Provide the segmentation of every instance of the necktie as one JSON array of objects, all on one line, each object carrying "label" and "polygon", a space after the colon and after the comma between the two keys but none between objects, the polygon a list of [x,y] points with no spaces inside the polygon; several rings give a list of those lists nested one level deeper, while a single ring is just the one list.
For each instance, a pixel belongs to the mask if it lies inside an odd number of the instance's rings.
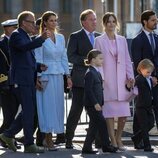
[{"label": "necktie", "polygon": [[155,48],[153,35],[154,34],[150,33],[149,32],[150,42],[152,49],[154,55]]},{"label": "necktie", "polygon": [[151,88],[151,80],[148,76],[146,79],[148,83],[150,88]]},{"label": "necktie", "polygon": [[89,38],[92,45],[93,47],[94,43],[94,34],[93,33],[89,33],[89,37],[91,38]]}]

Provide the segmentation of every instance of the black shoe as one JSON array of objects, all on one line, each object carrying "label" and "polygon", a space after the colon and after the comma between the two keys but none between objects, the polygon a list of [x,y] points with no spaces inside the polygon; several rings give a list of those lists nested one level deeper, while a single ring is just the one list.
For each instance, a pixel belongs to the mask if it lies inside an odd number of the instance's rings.
[{"label": "black shoe", "polygon": [[145,146],[144,151],[149,152],[153,152],[154,150],[154,149],[150,147],[146,147]]},{"label": "black shoe", "polygon": [[70,141],[66,140],[65,148],[66,147],[68,149],[73,149],[73,146],[72,141],[68,140]]},{"label": "black shoe", "polygon": [[56,142],[55,140],[54,144],[58,144],[65,143],[65,139],[56,139]]},{"label": "black shoe", "polygon": [[36,145],[42,147],[43,147],[43,143],[44,139],[39,138],[41,139],[36,138]]},{"label": "black shoe", "polygon": [[95,150],[87,150],[83,149],[82,152],[82,154],[95,154],[99,151]]},{"label": "black shoe", "polygon": [[140,144],[134,144],[134,148],[137,149],[144,149],[144,145]]},{"label": "black shoe", "polygon": [[102,146],[99,144],[95,144],[95,148],[100,149]]},{"label": "black shoe", "polygon": [[115,147],[114,148],[111,144],[110,146],[105,147],[101,150],[104,152],[106,152],[117,153],[115,152],[119,149]]},{"label": "black shoe", "polygon": [[57,137],[55,142],[53,143],[56,144],[65,143],[65,134],[63,133],[59,134],[57,134]]},{"label": "black shoe", "polygon": [[67,148],[65,149],[73,149],[73,144],[71,143],[66,143],[65,147]]},{"label": "black shoe", "polygon": [[144,149],[144,147],[141,142],[138,142],[138,139],[137,141],[135,137],[131,137],[132,142],[133,140],[134,148],[137,149]]}]

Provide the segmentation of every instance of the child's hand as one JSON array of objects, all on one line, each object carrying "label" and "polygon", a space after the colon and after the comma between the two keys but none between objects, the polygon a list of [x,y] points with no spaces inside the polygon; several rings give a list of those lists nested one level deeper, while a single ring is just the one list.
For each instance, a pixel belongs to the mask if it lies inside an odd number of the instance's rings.
[{"label": "child's hand", "polygon": [[102,109],[100,105],[99,104],[95,104],[95,106],[94,106],[96,110],[97,111],[101,111]]}]

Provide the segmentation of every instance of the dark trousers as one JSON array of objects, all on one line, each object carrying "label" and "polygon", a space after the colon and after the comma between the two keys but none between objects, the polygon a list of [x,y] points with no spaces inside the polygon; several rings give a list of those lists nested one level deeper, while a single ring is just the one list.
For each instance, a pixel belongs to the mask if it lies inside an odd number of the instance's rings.
[{"label": "dark trousers", "polygon": [[90,119],[89,126],[86,138],[84,143],[83,150],[91,150],[92,148],[92,144],[95,139],[95,137],[98,130],[99,135],[101,139],[101,143],[102,149],[107,148],[110,144],[109,137],[108,133],[105,119],[102,114],[102,111],[96,111],[94,107],[89,107],[91,108],[86,108],[88,114]]},{"label": "dark trousers", "polygon": [[136,111],[134,111],[133,122],[133,134],[135,135],[140,129],[140,125],[139,125],[136,113]]},{"label": "dark trousers", "polygon": [[3,90],[0,92],[1,98],[1,103],[3,118],[3,122],[0,128],[0,133],[2,133],[7,129],[8,129],[14,120],[16,115],[18,111],[19,105],[18,101],[15,96],[11,91],[10,89],[6,89],[8,90]]},{"label": "dark trousers", "polygon": [[72,96],[72,103],[71,107],[67,120],[66,128],[66,132],[65,136],[67,141],[72,142],[73,136],[74,138],[74,133],[76,128],[82,112],[83,110],[83,102],[84,88],[80,88],[74,87],[72,89],[73,98]]},{"label": "dark trousers", "polygon": [[148,110],[143,108],[136,108],[136,116],[138,123],[140,127],[138,131],[134,134],[133,138],[138,145],[143,139],[144,147],[144,148],[149,147],[151,147],[149,137],[149,132],[154,126],[154,118],[153,113],[151,109]]},{"label": "dark trousers", "polygon": [[4,134],[9,137],[14,137],[23,127],[25,140],[24,145],[31,145],[34,143],[33,132],[34,126],[34,122],[35,108],[36,100],[35,87],[33,86],[20,86],[17,88],[12,88],[13,93],[15,94],[17,98],[19,103],[21,104],[22,108],[22,110],[14,121],[10,127]]},{"label": "dark trousers", "polygon": [[[153,108],[154,116],[157,128],[158,130],[158,85],[156,85],[153,89]],[[134,114],[133,123],[133,132],[134,134],[138,132],[136,131],[139,131],[140,127],[137,119],[136,114]]]}]

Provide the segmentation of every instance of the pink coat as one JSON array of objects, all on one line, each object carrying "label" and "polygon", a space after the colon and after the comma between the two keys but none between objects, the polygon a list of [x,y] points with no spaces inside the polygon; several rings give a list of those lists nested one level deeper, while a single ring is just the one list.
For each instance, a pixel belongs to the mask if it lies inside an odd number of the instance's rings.
[{"label": "pink coat", "polygon": [[134,79],[134,77],[131,59],[130,58],[127,43],[125,37],[121,36],[116,34],[116,48],[118,56],[116,60],[116,58],[111,50],[112,50],[109,43],[109,39],[106,33],[103,34],[95,39],[95,43],[94,48],[99,50],[103,53],[104,59],[103,67],[100,69],[104,82],[104,100],[107,101],[126,101],[127,97],[127,95],[130,93],[126,90],[125,85],[125,81],[130,78]]}]

